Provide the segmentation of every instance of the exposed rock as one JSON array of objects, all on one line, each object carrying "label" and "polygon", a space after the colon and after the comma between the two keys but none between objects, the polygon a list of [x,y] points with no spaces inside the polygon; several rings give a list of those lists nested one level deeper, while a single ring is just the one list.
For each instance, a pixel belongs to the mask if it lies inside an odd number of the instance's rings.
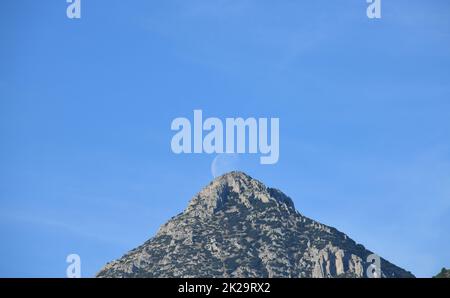
[{"label": "exposed rock", "polygon": [[441,272],[435,276],[433,277],[436,278],[450,278],[450,269],[442,268]]},{"label": "exposed rock", "polygon": [[[231,172],[214,180],[193,198],[184,212],[174,217],[161,227],[156,236],[129,252],[121,258],[106,265],[96,276],[101,277],[366,277],[366,270],[371,264],[366,261],[371,252],[334,228],[327,226],[303,216],[296,211],[292,200],[278,190],[269,187],[241,172]],[[381,277],[414,277],[413,275],[381,258]]]}]

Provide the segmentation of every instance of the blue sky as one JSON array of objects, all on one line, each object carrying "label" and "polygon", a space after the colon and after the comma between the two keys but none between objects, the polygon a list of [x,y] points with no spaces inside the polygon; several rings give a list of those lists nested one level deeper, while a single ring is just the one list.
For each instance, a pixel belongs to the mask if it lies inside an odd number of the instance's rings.
[{"label": "blue sky", "polygon": [[0,190],[0,277],[65,277],[67,254],[80,254],[83,276],[93,276],[106,262],[116,258],[153,236],[161,224],[184,209],[189,199],[212,179],[211,166],[214,156],[206,154],[176,155],[170,150],[171,122],[176,117],[193,118],[193,109],[202,109],[205,117],[280,117],[280,159],[276,165],[259,165],[259,155],[242,155],[232,160],[233,168],[244,171],[268,185],[281,189],[294,200],[297,209],[305,215],[337,228],[383,257],[419,276],[431,276],[450,263],[450,25],[450,3],[445,0],[383,1],[381,21],[366,18],[366,0],[330,1],[240,1],[234,0],[196,1],[82,1],[82,19],[73,21],[66,18],[66,1],[9,1],[0,3]]}]

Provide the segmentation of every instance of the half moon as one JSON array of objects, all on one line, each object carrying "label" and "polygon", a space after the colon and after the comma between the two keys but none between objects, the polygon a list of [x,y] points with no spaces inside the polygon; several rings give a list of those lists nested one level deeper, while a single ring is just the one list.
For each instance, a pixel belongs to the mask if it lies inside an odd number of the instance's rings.
[{"label": "half moon", "polygon": [[217,178],[217,177],[229,172],[234,171],[238,169],[239,162],[239,158],[238,154],[230,154],[224,153],[222,154],[218,154],[213,160],[211,166],[211,171],[213,178]]}]

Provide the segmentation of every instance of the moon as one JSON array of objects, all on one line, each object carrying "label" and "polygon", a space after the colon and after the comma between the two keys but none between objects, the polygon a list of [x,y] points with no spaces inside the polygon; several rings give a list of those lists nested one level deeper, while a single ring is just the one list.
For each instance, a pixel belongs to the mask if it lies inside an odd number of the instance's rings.
[{"label": "moon", "polygon": [[218,154],[213,160],[211,166],[211,171],[213,178],[217,178],[217,177],[229,172],[233,171],[238,170],[239,162],[239,158],[238,154],[230,154],[224,153],[222,154]]}]

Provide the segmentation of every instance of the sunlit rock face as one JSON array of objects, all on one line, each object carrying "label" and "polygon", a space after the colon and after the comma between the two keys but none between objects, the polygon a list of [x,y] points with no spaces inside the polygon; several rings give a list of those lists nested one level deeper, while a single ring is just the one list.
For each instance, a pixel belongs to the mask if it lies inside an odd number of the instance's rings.
[{"label": "sunlit rock face", "polygon": [[[107,264],[96,276],[101,277],[318,277],[367,277],[366,271],[370,265],[366,258],[373,253],[335,229],[310,219],[297,212],[291,199],[277,189],[268,188],[262,183],[241,172],[232,172],[219,177],[213,181],[192,198],[184,212],[174,217],[162,226],[155,236],[140,246],[132,250],[119,259]],[[381,258],[381,277],[413,277],[413,275]]]}]

